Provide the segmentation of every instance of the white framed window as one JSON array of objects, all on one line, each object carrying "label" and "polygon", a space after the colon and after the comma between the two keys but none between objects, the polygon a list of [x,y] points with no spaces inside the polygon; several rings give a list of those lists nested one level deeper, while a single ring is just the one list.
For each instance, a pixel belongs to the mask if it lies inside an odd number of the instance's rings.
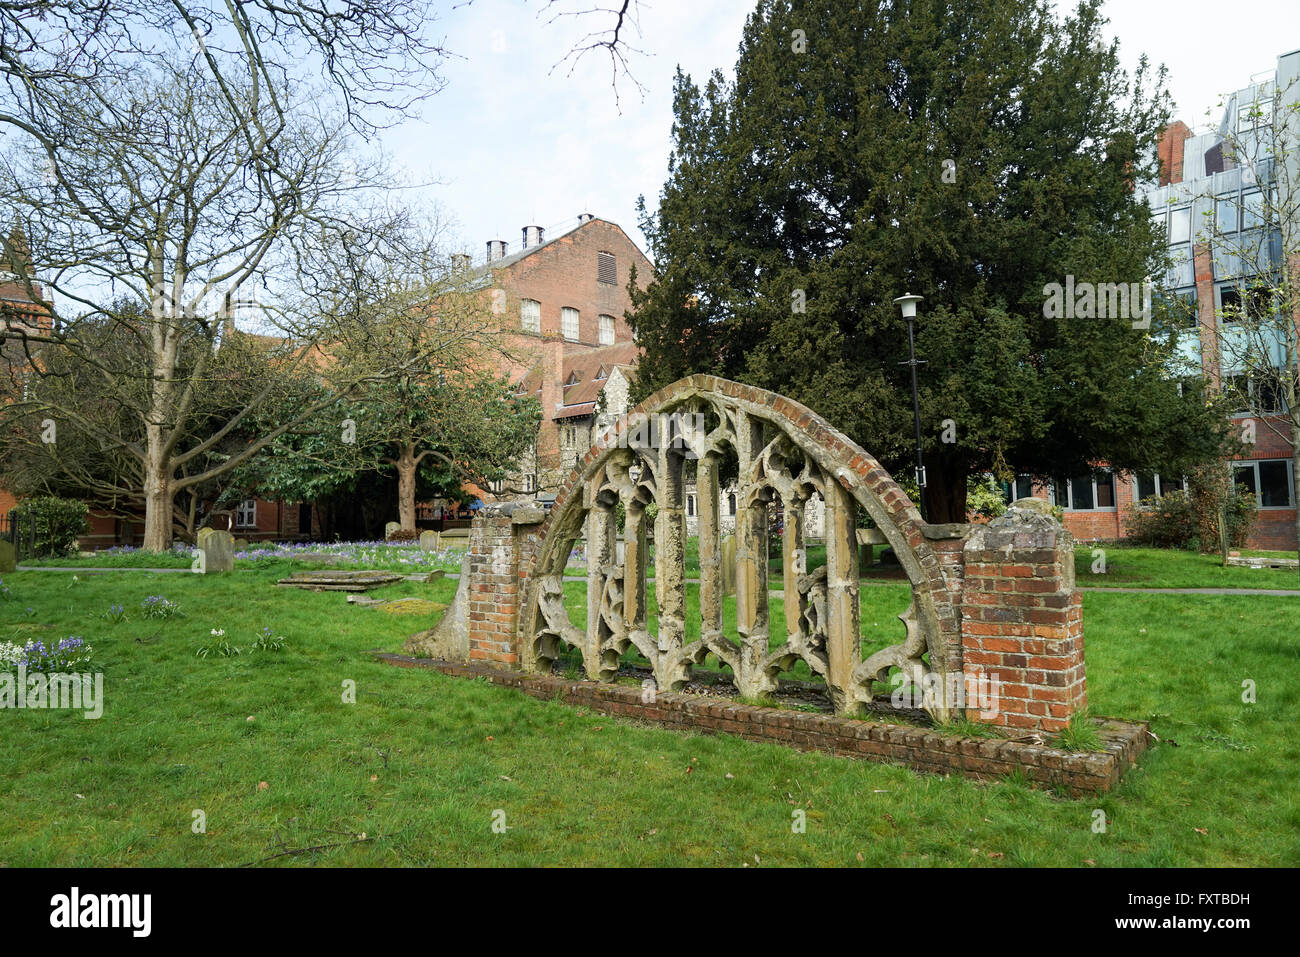
[{"label": "white framed window", "polygon": [[1238,208],[1235,197],[1226,199],[1220,197],[1216,202],[1216,228],[1219,233],[1236,233],[1238,221]]},{"label": "white framed window", "polygon": [[1255,415],[1274,415],[1286,412],[1285,403],[1276,378],[1279,373],[1238,374],[1224,376],[1222,390],[1238,407],[1233,414],[1246,416]]},{"label": "white framed window", "polygon": [[251,498],[242,501],[236,510],[235,519],[235,523],[237,527],[252,527],[256,525],[256,499]]},{"label": "white framed window", "polygon": [[1005,481],[1000,484],[1004,500],[1008,505],[1019,499],[1033,497],[1033,490],[1034,484],[1031,476],[1027,474],[1018,474],[1013,482]]},{"label": "white framed window", "polygon": [[603,345],[613,344],[615,340],[615,324],[614,317],[609,315],[599,315],[598,342]]},{"label": "white framed window", "polygon": [[562,325],[561,330],[564,338],[573,341],[578,341],[580,333],[579,310],[569,307],[562,307]]},{"label": "white framed window", "polygon": [[1093,510],[1110,511],[1116,510],[1114,474],[1108,471],[1104,471],[1095,477],[1088,475],[1080,476],[1064,481],[1057,480],[1053,485],[1053,504],[1062,506],[1068,511],[1089,511]]},{"label": "white framed window", "polygon": [[1167,274],[1168,286],[1176,288],[1194,285],[1194,265],[1192,255],[1192,247],[1187,244],[1171,247],[1169,251],[1171,266]]},{"label": "white framed window", "polygon": [[1239,490],[1245,490],[1254,494],[1259,508],[1292,508],[1294,501],[1293,490],[1291,486],[1290,461],[1286,459],[1275,459],[1232,463],[1234,483]]},{"label": "white framed window", "polygon": [[1191,209],[1189,205],[1185,207],[1170,209],[1169,230],[1169,245],[1191,242]]},{"label": "white framed window", "polygon": [[1161,497],[1171,492],[1185,489],[1185,480],[1181,478],[1172,478],[1164,477],[1157,473],[1137,473],[1134,477],[1134,499],[1138,504],[1147,499]]},{"label": "white framed window", "polygon": [[1238,133],[1271,126],[1273,107],[1270,95],[1261,90],[1256,100],[1244,100],[1239,103],[1237,111]]},{"label": "white framed window", "polygon": [[1261,191],[1254,190],[1242,194],[1241,213],[1241,229],[1246,230],[1253,229],[1262,226],[1267,218],[1266,201]]},{"label": "white framed window", "polygon": [[536,475],[532,473],[526,473],[523,477],[523,491],[526,493],[533,493],[536,489]]},{"label": "white framed window", "polygon": [[520,305],[521,327],[524,332],[541,333],[541,317],[540,302],[529,299],[522,299]]}]

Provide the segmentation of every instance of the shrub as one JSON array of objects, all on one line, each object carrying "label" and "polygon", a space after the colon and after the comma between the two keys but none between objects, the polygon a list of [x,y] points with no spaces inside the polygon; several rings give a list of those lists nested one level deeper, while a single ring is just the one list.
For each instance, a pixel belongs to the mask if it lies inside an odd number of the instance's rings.
[{"label": "shrub", "polygon": [[1001,488],[992,477],[981,480],[973,476],[968,479],[967,490],[967,513],[990,520],[1004,514],[1007,508]]},{"label": "shrub", "polygon": [[1233,548],[1243,548],[1253,530],[1258,518],[1258,508],[1255,496],[1248,492],[1240,492],[1230,497],[1227,510],[1227,526],[1229,546]]},{"label": "shrub", "polygon": [[400,529],[396,529],[387,536],[388,541],[393,542],[412,541],[418,539],[419,531]]},{"label": "shrub", "polygon": [[[1125,509],[1130,542],[1158,547],[1214,551],[1217,546],[1217,516],[1204,514],[1201,499],[1195,498],[1186,491],[1178,490],[1159,497],[1150,497]],[[1249,492],[1235,492],[1227,499],[1227,528],[1230,547],[1242,548],[1251,533],[1258,516],[1255,497]],[[1205,534],[1205,528],[1215,528],[1216,532],[1211,537]]]},{"label": "shrub", "polygon": [[1126,507],[1125,516],[1129,540],[1134,543],[1167,548],[1192,548],[1197,541],[1197,523],[1191,498],[1186,491],[1177,490],[1158,497],[1149,497]]},{"label": "shrub", "polygon": [[87,505],[81,501],[50,496],[43,496],[26,500],[14,509],[13,515],[19,541],[30,542],[34,557],[61,557],[75,550],[77,537],[88,529]]}]

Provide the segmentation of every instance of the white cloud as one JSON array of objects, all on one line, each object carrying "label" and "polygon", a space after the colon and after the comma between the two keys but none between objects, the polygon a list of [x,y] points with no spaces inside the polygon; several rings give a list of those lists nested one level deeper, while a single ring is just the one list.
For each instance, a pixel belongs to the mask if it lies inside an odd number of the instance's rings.
[{"label": "white cloud", "polygon": [[[645,89],[643,97],[625,76],[618,79],[619,103],[616,107],[608,57],[596,50],[575,64],[559,62],[583,33],[607,27],[597,15],[547,22],[546,11],[590,8],[590,0],[575,0],[552,8],[510,0],[476,0],[447,13],[440,24],[452,49],[463,57],[447,63],[448,88],[425,104],[422,117],[391,131],[385,145],[420,178],[443,180],[428,192],[462,224],[463,247],[481,257],[485,240],[499,236],[518,249],[520,228],[532,219],[545,226],[561,225],[585,210],[620,224],[636,241],[644,243],[635,221],[635,198],[642,192],[653,206],[664,181],[670,142],[673,73],[678,63],[701,84],[715,67],[731,73],[745,20],[753,7],[747,0],[720,3],[697,0],[641,0],[640,33],[627,38],[646,55],[630,55],[630,67]],[[1300,33],[1300,7],[1291,0],[1236,0],[1230,5],[1200,0],[1166,2],[1110,0],[1108,34],[1120,37],[1123,62],[1131,68],[1144,50],[1154,63],[1167,63],[1178,117],[1197,127],[1222,94],[1246,84],[1251,75],[1269,69]]]}]

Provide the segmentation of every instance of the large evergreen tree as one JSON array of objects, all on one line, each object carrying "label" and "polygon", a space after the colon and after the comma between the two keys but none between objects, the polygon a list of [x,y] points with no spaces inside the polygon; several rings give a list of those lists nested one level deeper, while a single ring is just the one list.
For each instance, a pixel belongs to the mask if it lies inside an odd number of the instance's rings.
[{"label": "large evergreen tree", "polygon": [[628,317],[645,352],[636,387],[642,395],[693,371],[720,374],[790,395],[820,412],[896,471],[907,468],[913,443],[906,329],[892,300],[907,291],[924,296],[917,331],[928,482],[926,497],[931,521],[964,520],[967,475],[983,470],[1029,472],[1042,477],[1084,474],[1095,461],[1177,473],[1208,453],[1218,439],[1197,381],[1180,383],[1167,372],[1167,350],[1158,337],[1125,319],[1046,317],[1044,286],[1052,282],[1137,283],[1162,272],[1163,245],[1132,185],[1155,174],[1155,140],[1169,113],[1162,79],[1142,62],[1132,82],[1118,64],[1117,47],[1100,43],[1100,0],[1084,0],[1069,18],[1057,19],[1050,4],[1033,0],[971,0],[967,3],[761,0],[745,27],[734,82],[715,72],[702,90],[679,70],[676,83],[674,146],[657,211],[640,210],[658,272]]}]

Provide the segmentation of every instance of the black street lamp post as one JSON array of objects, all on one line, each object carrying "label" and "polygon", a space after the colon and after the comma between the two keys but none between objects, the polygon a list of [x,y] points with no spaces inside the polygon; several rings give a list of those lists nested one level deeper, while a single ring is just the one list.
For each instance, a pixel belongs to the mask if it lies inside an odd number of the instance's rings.
[{"label": "black street lamp post", "polygon": [[923,460],[917,377],[917,366],[925,363],[925,360],[917,360],[915,352],[914,331],[917,303],[922,300],[921,296],[906,294],[892,301],[900,307],[902,315],[907,323],[909,347],[909,359],[898,364],[910,366],[913,404],[916,448],[916,480],[919,490],[919,506],[923,520],[928,521],[925,503],[926,474]]}]

